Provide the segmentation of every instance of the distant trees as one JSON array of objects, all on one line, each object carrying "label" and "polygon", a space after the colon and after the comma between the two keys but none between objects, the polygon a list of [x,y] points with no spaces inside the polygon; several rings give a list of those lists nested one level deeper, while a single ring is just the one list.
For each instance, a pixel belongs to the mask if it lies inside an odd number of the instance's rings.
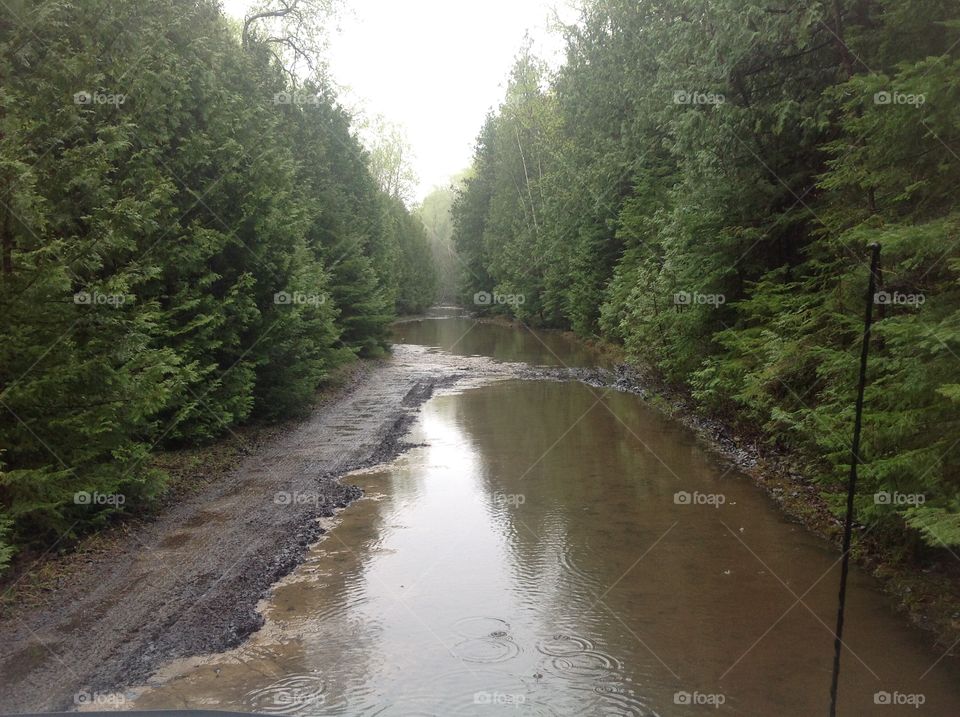
[{"label": "distant trees", "polygon": [[379,116],[366,123],[365,130],[369,137],[370,155],[369,163],[371,172],[381,190],[387,195],[406,202],[412,201],[417,179],[413,166],[413,150],[402,127]]},{"label": "distant trees", "polygon": [[378,116],[366,126],[369,148],[369,165],[372,176],[385,197],[384,212],[391,229],[398,238],[399,255],[395,257],[398,280],[397,309],[404,313],[416,313],[433,304],[437,294],[437,270],[433,263],[425,227],[415,214],[408,213],[404,202],[412,202],[417,178],[414,170],[412,149],[402,128]]},{"label": "distant trees", "polygon": [[437,300],[446,303],[452,303],[458,300],[460,267],[453,243],[453,224],[451,210],[456,197],[456,189],[462,182],[465,176],[457,176],[449,187],[435,188],[414,210],[426,230],[432,261],[438,279]]},{"label": "distant trees", "polygon": [[423,228],[396,198],[384,194],[370,174],[367,154],[350,132],[350,119],[321,82],[296,83],[268,35],[248,26],[244,44],[213,1],[44,0],[38,4],[11,2],[0,8],[0,414],[0,564],[11,555],[10,545],[72,536],[124,507],[141,506],[163,489],[163,475],[150,468],[150,451],[165,445],[208,440],[253,417],[274,418],[302,411],[332,368],[353,356],[381,352],[394,311],[428,303],[422,287],[433,285]]},{"label": "distant trees", "polygon": [[614,340],[688,389],[703,407],[794,452],[828,489],[842,479],[847,461],[868,242],[883,244],[884,265],[866,414],[864,492],[857,514],[892,530],[909,533],[931,546],[960,545],[960,392],[957,369],[960,358],[960,224],[953,189],[960,174],[960,96],[954,79],[960,66],[960,18],[955,3],[933,0],[785,5],[775,9],[761,2],[644,2],[592,0],[577,26],[567,28],[567,62],[550,77],[525,49],[518,58],[503,104],[481,129],[472,174],[454,205],[455,240],[463,265],[463,296],[482,290],[527,294],[522,306],[493,306],[520,318]]}]

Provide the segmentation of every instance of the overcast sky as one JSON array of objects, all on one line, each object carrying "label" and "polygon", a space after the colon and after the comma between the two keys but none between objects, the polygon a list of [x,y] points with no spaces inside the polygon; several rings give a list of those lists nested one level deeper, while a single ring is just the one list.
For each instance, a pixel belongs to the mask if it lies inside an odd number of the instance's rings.
[{"label": "overcast sky", "polygon": [[[487,111],[501,101],[506,77],[527,29],[534,39],[536,52],[555,62],[562,56],[562,40],[547,30],[554,7],[565,21],[577,17],[565,0],[345,0],[346,8],[338,23],[340,29],[331,36],[330,63],[334,80],[345,89],[340,100],[350,109],[362,108],[370,116],[381,114],[388,120],[403,126],[415,153],[414,162],[419,181],[418,200],[470,164],[474,142]],[[225,12],[241,18],[253,0],[222,0]]]}]

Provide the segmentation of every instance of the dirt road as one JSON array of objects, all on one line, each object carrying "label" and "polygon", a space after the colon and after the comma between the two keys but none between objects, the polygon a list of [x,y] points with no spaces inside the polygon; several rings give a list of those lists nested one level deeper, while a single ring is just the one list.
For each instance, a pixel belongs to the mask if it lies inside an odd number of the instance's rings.
[{"label": "dirt road", "polygon": [[454,357],[415,346],[397,346],[391,358],[366,368],[343,394],[318,410],[304,422],[245,460],[232,474],[164,512],[156,521],[137,527],[119,548],[96,556],[42,608],[15,613],[0,624],[0,710],[7,712],[73,709],[80,692],[111,692],[144,680],[162,664],[174,658],[220,651],[236,645],[263,623],[255,607],[270,586],[302,560],[306,547],[322,533],[316,521],[358,497],[358,489],[340,484],[337,477],[349,471],[391,459],[405,449],[401,439],[419,407],[439,387],[465,380],[484,380],[510,374],[510,366],[472,357]]}]

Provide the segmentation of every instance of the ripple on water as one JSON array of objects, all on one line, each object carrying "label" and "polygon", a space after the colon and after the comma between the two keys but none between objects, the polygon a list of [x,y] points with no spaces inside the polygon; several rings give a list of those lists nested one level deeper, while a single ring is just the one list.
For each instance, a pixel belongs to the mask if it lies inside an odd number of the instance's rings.
[{"label": "ripple on water", "polygon": [[559,714],[533,694],[537,681],[532,678],[519,677],[507,668],[461,665],[453,669],[439,671],[430,678],[401,684],[401,694],[371,695],[374,701],[364,704],[351,703],[350,717],[386,717],[396,715],[471,715],[497,714],[502,715],[531,715],[545,717],[559,717]]},{"label": "ripple on water", "polygon": [[436,712],[432,710],[427,706],[420,707],[412,705],[405,701],[387,705],[379,705],[375,707],[371,711],[364,713],[373,717],[389,717],[393,715],[407,717],[436,717]]},{"label": "ripple on water", "polygon": [[[573,555],[573,546],[566,544],[560,547],[559,561],[561,566],[566,573],[573,578],[573,583],[589,586],[595,588],[599,583],[597,577],[579,566]],[[581,544],[576,547],[582,551],[583,547]]]},{"label": "ripple on water", "polygon": [[341,621],[344,615],[350,615],[361,609],[369,601],[359,585],[348,584],[339,600],[333,601],[313,607],[309,617],[311,622],[321,625],[327,625],[334,621]]},{"label": "ripple on water", "polygon": [[603,676],[611,672],[618,671],[622,668],[622,664],[613,656],[597,651],[590,651],[563,657],[553,657],[550,661],[555,670],[567,674],[587,678]]},{"label": "ripple on water", "polygon": [[511,626],[507,621],[499,618],[487,616],[473,616],[457,620],[453,625],[454,631],[464,637],[471,638],[483,637],[495,633],[500,633],[509,634]]},{"label": "ripple on water", "polygon": [[326,686],[322,678],[314,674],[286,676],[266,687],[248,692],[244,701],[256,712],[267,714],[295,714],[300,712],[309,711],[311,707],[321,704],[325,698]]},{"label": "ripple on water", "polygon": [[494,714],[503,715],[505,709],[510,709],[512,714],[540,717],[560,717],[560,714],[547,704],[522,693],[511,693],[489,690],[454,696],[449,696],[439,699],[435,697],[427,698],[420,696],[400,698],[389,704],[380,704],[371,706],[359,713],[366,717],[437,717],[437,715],[475,715]]},{"label": "ripple on water", "polygon": [[512,714],[537,717],[559,717],[559,713],[547,704],[529,696],[489,693],[480,692],[471,696],[469,702],[459,705],[455,705],[444,711],[444,714],[455,715],[503,715],[508,708]]},{"label": "ripple on water", "polygon": [[459,658],[468,662],[483,664],[494,664],[508,661],[521,654],[521,648],[508,634],[502,631],[496,631],[483,637],[469,638],[465,639],[453,646],[453,652]]},{"label": "ripple on water", "polygon": [[604,715],[647,715],[654,714],[648,703],[638,698],[634,691],[620,683],[609,681],[603,682],[593,688],[598,697],[596,703]]},{"label": "ripple on water", "polygon": [[542,640],[537,645],[538,651],[545,655],[553,657],[565,657],[582,653],[593,649],[593,644],[588,639],[562,633],[557,633],[552,636]]},{"label": "ripple on water", "polygon": [[455,655],[464,661],[481,664],[495,664],[510,660],[521,654],[521,648],[513,639],[510,633],[511,626],[508,622],[499,618],[487,616],[475,616],[461,619],[454,623],[453,628],[455,632],[465,638],[454,645],[452,649]]},{"label": "ripple on water", "polygon": [[599,649],[588,639],[574,635],[559,633],[540,641],[537,645],[537,650],[547,658],[543,664],[543,669],[548,675],[562,679],[573,689],[591,691],[607,700],[626,706],[635,702],[618,684],[617,679],[623,668],[623,664],[615,657]]}]

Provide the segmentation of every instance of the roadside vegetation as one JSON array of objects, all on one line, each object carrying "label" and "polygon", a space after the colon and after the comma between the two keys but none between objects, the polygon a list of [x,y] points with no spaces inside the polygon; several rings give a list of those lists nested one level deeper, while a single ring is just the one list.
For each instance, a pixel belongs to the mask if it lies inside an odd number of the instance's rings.
[{"label": "roadside vegetation", "polygon": [[867,277],[867,244],[880,242],[883,254],[866,405],[857,519],[910,560],[946,558],[960,543],[960,223],[955,189],[960,179],[960,16],[955,3],[939,0],[803,3],[594,0],[585,4],[581,22],[567,29],[566,63],[552,72],[529,45],[518,57],[502,104],[485,121],[478,137],[473,168],[453,208],[454,240],[462,265],[462,298],[479,310],[618,343],[636,363],[654,366],[667,381],[689,393],[702,411],[796,459],[838,513],[846,477]]},{"label": "roadside vegetation", "polygon": [[392,186],[379,181],[389,157],[365,151],[321,70],[302,67],[310,26],[324,22],[324,3],[301,4],[314,15],[264,15],[242,25],[227,20],[213,1],[11,0],[0,8],[0,400],[0,571],[20,546],[63,546],[122,511],[147,506],[164,490],[165,474],[150,457],[159,449],[203,444],[250,420],[271,421],[303,412],[336,366],[385,351],[389,323],[397,312],[417,311],[433,302],[436,284],[426,231]]}]

